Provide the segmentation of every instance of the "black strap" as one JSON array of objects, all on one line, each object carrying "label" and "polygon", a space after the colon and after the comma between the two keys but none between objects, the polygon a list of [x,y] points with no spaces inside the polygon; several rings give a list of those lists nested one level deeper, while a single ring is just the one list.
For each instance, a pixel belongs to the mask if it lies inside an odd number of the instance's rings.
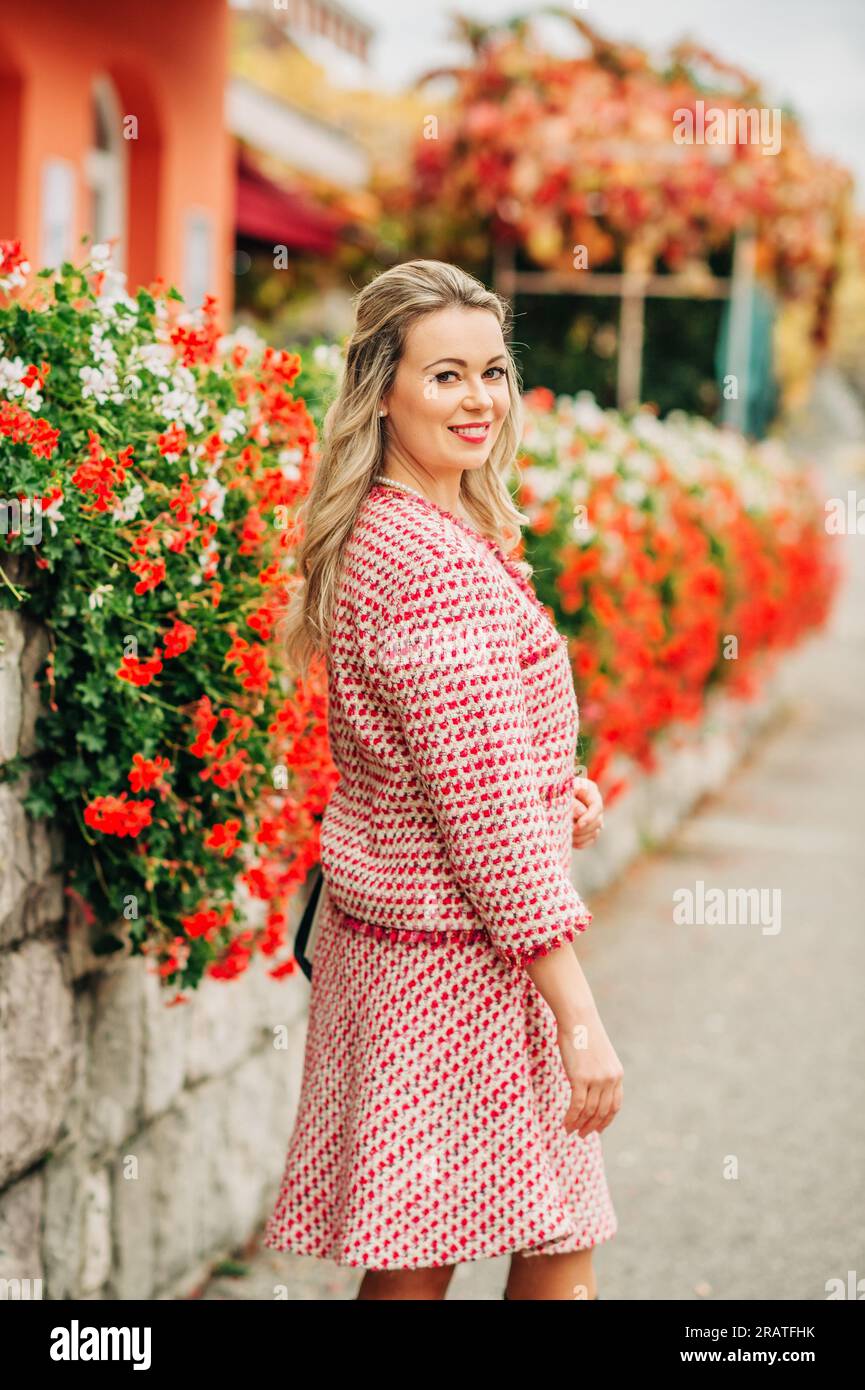
[{"label": "black strap", "polygon": [[320,866],[316,872],[316,877],[295,935],[294,946],[294,955],[302,971],[308,980],[312,980],[312,962],[306,958],[305,952],[323,881],[322,872]]}]

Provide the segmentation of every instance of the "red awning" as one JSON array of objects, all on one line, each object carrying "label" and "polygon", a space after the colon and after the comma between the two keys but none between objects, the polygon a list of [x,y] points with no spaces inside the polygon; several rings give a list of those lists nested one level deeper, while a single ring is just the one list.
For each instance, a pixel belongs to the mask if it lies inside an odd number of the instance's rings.
[{"label": "red awning", "polygon": [[284,245],[293,250],[324,255],[332,254],[336,248],[344,220],[315,202],[305,190],[280,187],[267,178],[240,151],[237,166],[235,229],[238,235],[273,245]]}]

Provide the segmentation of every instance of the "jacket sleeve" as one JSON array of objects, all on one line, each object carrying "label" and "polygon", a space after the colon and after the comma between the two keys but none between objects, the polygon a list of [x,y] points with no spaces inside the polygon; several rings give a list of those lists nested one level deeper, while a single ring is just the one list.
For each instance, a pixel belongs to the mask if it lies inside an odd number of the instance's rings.
[{"label": "jacket sleeve", "polygon": [[592,918],[556,855],[540,790],[531,732],[528,726],[515,623],[495,579],[482,559],[462,555],[402,584],[376,639],[373,665],[379,690],[399,719],[408,752],[440,828],[455,875],[503,960],[513,968],[575,939]]}]

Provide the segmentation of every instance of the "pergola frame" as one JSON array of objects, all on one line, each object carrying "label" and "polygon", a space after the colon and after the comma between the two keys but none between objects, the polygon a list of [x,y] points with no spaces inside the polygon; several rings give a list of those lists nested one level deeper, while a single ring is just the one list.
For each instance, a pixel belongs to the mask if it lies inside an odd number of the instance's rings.
[{"label": "pergola frame", "polygon": [[746,423],[751,325],[755,279],[756,234],[750,225],[734,234],[733,272],[730,278],[682,273],[658,275],[651,272],[652,254],[646,246],[634,242],[626,251],[624,272],[607,273],[576,269],[572,272],[552,271],[516,271],[514,244],[498,242],[494,250],[494,285],[496,292],[513,303],[518,293],[588,296],[618,296],[620,300],[617,402],[619,410],[630,410],[640,404],[645,323],[645,299],[651,297],[702,299],[731,299],[731,309],[724,377],[736,379],[736,395],[724,394],[722,412],[723,422],[743,431]]}]

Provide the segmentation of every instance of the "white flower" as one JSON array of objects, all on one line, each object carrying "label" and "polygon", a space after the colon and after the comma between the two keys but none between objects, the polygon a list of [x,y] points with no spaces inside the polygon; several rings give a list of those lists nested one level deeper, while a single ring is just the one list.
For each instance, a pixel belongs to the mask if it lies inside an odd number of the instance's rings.
[{"label": "white flower", "polygon": [[171,375],[175,360],[175,356],[171,347],[167,344],[153,343],[136,345],[130,353],[127,366],[134,369],[138,367],[159,379],[168,379]]},{"label": "white flower", "polygon": [[277,457],[281,473],[286,480],[295,481],[300,477],[300,469],[298,465],[302,460],[302,451],[298,449],[287,450],[283,449],[278,452]]},{"label": "white flower", "polygon": [[96,299],[96,309],[105,318],[114,318],[118,326],[131,327],[137,316],[137,302],[126,293],[126,276],[124,272],[109,268],[104,271],[101,286]]},{"label": "white flower", "polygon": [[[212,501],[211,505],[206,508],[207,515],[216,520],[221,520],[223,516],[223,507],[227,490],[214,476],[208,476],[201,488],[199,495],[204,503]],[[200,510],[205,511],[205,507],[201,506]]]},{"label": "white flower", "polygon": [[634,478],[620,480],[617,490],[620,498],[632,506],[639,506],[645,499],[647,495],[647,489],[641,480]]},{"label": "white flower", "polygon": [[21,381],[29,366],[18,355],[14,359],[0,357],[0,390],[9,398],[21,398],[24,405],[28,410],[37,411],[41,409],[43,402],[40,385],[38,379],[29,387],[25,388]]},{"label": "white flower", "polygon": [[211,543],[210,545],[199,551],[198,560],[201,570],[203,571],[209,568],[213,568],[219,556],[219,548]]},{"label": "white flower", "polygon": [[42,505],[40,511],[42,517],[47,519],[52,537],[57,535],[58,529],[57,521],[66,521],[61,509],[64,499],[61,497],[56,497],[48,506]]},{"label": "white flower", "polygon": [[85,399],[91,396],[100,404],[104,403],[110,399],[116,400],[119,393],[121,403],[124,398],[118,390],[119,385],[115,371],[109,366],[103,371],[88,365],[79,369],[79,375],[83,383],[82,395]]},{"label": "white flower", "polygon": [[19,288],[24,286],[26,282],[26,277],[29,273],[31,268],[30,263],[25,260],[20,262],[10,273],[5,276],[0,277],[0,291],[5,293],[14,288]]},{"label": "white flower", "polygon": [[637,412],[631,422],[630,427],[632,434],[639,439],[656,445],[661,448],[665,447],[667,443],[668,428],[651,411],[642,410]]},{"label": "white flower", "polygon": [[145,495],[144,490],[140,483],[135,483],[126,495],[112,510],[112,517],[118,521],[130,521],[136,516]]},{"label": "white flower", "polygon": [[602,449],[589,449],[585,456],[585,471],[592,477],[605,477],[616,471],[617,461],[615,455]]},{"label": "white flower", "polygon": [[221,336],[217,341],[217,350],[221,357],[229,357],[236,346],[246,348],[250,356],[260,357],[267,345],[265,340],[261,337],[248,325],[240,325],[233,333]]},{"label": "white flower", "polygon": [[88,605],[91,610],[102,607],[105,596],[113,591],[114,586],[110,584],[104,584],[96,587],[88,596]]},{"label": "white flower", "polygon": [[118,360],[118,356],[113,344],[106,335],[106,327],[101,324],[95,324],[90,335],[90,349],[94,359],[99,362],[116,367]]},{"label": "white flower", "polygon": [[522,470],[522,478],[528,485],[539,501],[545,502],[556,495],[559,491],[563,482],[562,475],[553,468],[537,467],[530,465]]},{"label": "white flower", "polygon": [[318,344],[313,350],[313,359],[316,364],[338,374],[344,367],[344,359],[343,352],[339,344]]},{"label": "white flower", "polygon": [[523,447],[532,453],[538,453],[542,451],[544,435],[540,426],[534,418],[527,416],[525,420],[522,441]]},{"label": "white flower", "polygon": [[572,417],[577,427],[590,432],[602,427],[605,423],[605,415],[590,392],[579,392],[573,404],[572,411]]},{"label": "white flower", "polygon": [[20,383],[26,369],[22,359],[17,356],[13,359],[0,356],[0,388],[8,397],[23,394],[24,388]]},{"label": "white flower", "polygon": [[180,367],[175,371],[172,386],[164,382],[159,382],[159,392],[152,397],[152,404],[157,413],[165,420],[181,423],[192,432],[199,433],[205,428],[208,409],[207,402],[198,400],[195,388],[195,379],[186,368]]},{"label": "white flower", "polygon": [[242,409],[236,408],[227,412],[222,421],[219,431],[220,435],[224,442],[229,443],[244,434],[247,428],[246,418]]}]

